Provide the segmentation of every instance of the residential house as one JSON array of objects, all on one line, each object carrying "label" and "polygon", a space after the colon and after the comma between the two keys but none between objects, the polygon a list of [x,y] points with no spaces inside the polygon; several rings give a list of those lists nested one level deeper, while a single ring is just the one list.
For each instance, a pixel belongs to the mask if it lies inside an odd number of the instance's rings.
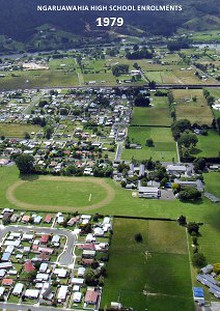
[{"label": "residential house", "polygon": [[99,297],[99,292],[91,290],[87,290],[85,297],[85,303],[89,304],[93,304],[93,305],[97,304]]}]

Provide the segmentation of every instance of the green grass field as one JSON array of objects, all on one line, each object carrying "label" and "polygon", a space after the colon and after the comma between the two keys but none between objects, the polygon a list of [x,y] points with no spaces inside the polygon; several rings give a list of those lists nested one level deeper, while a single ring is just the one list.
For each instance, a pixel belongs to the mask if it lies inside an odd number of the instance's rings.
[{"label": "green grass field", "polygon": [[[131,142],[138,143],[142,145],[142,149],[137,150],[135,149],[124,149],[122,155],[122,159],[129,160],[133,157],[138,160],[148,159],[152,156],[153,160],[168,161],[172,161],[173,158],[176,159],[176,150],[175,143],[172,137],[170,128],[144,127],[130,127],[128,133]],[[149,147],[145,146],[146,142],[148,138],[152,138],[154,142],[155,147]]]},{"label": "green grass field", "polygon": [[[146,310],[157,311],[176,310],[177,306],[179,311],[184,310],[188,311],[193,310],[193,304],[191,288],[191,279],[187,249],[185,230],[174,223],[169,223],[165,222],[123,219],[115,219],[113,228],[114,233],[110,251],[110,260],[107,266],[107,271],[108,275],[105,284],[102,302],[103,307],[110,304],[111,301],[118,301],[127,307],[132,307],[138,311]],[[139,232],[142,234],[143,242],[138,244],[135,240],[134,235]],[[124,243],[125,239],[128,242]]]},{"label": "green grass field", "polygon": [[[219,135],[216,131],[212,130],[209,130],[208,132],[208,136],[199,135],[198,138],[198,142],[196,146],[194,155],[200,157],[219,157],[220,151],[220,140]],[[211,149],[210,147],[211,145]]]},{"label": "green grass field", "polygon": [[133,111],[132,122],[131,124],[140,125],[164,125],[166,126],[171,124],[171,120],[169,110],[166,108],[158,108],[150,107],[146,108],[139,107],[135,107]]},{"label": "green grass field", "polygon": [[35,125],[31,125],[15,124],[0,124],[0,136],[10,137],[23,138],[25,133],[27,133],[31,134],[31,132],[37,132],[39,129],[39,127]]},{"label": "green grass field", "polygon": [[[204,201],[197,204],[187,203],[183,203],[177,200],[172,201],[152,200],[133,198],[131,192],[124,189],[117,183],[110,179],[104,179],[107,184],[114,190],[115,196],[113,200],[100,208],[93,208],[88,213],[95,213],[97,212],[108,215],[125,215],[151,217],[161,217],[177,219],[181,214],[186,215],[188,221],[195,221],[208,223],[220,231],[220,203],[212,204],[209,200],[204,198]],[[24,209],[9,201],[8,200],[6,195],[7,189],[20,180],[18,171],[15,166],[11,166],[7,167],[0,167],[0,207],[4,208],[9,207],[21,210]],[[220,173],[210,173],[205,174],[206,190],[220,196],[219,190],[220,188]],[[37,191],[38,196],[46,196],[48,193],[48,189],[40,187],[41,192]],[[62,205],[65,205],[65,197],[61,193],[60,202],[62,201]],[[75,186],[80,190],[81,184],[72,182],[72,187]],[[48,211],[53,212],[55,208],[46,209],[42,206],[42,211]],[[67,208],[68,212],[75,211],[75,209]],[[103,181],[103,179],[97,179],[98,180]],[[64,181],[60,181],[61,185]]]},{"label": "green grass field", "polygon": [[131,124],[140,125],[162,125],[167,126],[171,125],[171,121],[167,97],[158,97],[154,96],[152,97],[153,101],[151,103],[152,107],[134,107],[133,113],[132,120]]},{"label": "green grass field", "polygon": [[[89,205],[98,203],[106,197],[106,191],[101,187],[91,182],[80,182],[80,188],[76,183],[72,182],[65,181],[61,183],[59,181],[47,180],[40,179],[23,184],[17,187],[14,193],[15,197],[20,201],[31,204],[35,204],[36,202],[42,206],[46,205],[61,206],[65,203],[65,207],[81,207]],[[45,193],[44,189],[48,189]]]}]

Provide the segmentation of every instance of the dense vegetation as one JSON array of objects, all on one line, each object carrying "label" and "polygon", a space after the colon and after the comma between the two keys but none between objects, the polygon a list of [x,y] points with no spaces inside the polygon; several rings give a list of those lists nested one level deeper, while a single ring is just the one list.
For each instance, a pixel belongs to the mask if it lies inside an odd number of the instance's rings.
[{"label": "dense vegetation", "polygon": [[[100,35],[105,38],[105,41],[112,40],[108,31],[98,31],[94,20],[99,16],[108,15],[112,15],[112,12],[87,11],[85,12],[38,12],[36,6],[40,4],[38,0],[21,0],[19,1],[9,0],[1,3],[0,20],[0,51],[20,49],[29,50],[41,50],[56,47],[69,48],[79,46],[94,36]],[[184,9],[180,12],[138,12],[122,11],[114,12],[114,16],[122,16],[125,20],[125,25],[116,31],[126,34],[135,35],[146,36],[150,34],[163,35],[168,36],[176,32],[177,29],[182,28],[199,31],[214,29],[219,29],[220,22],[219,15],[220,10],[218,4],[218,0],[210,0],[208,6],[205,0],[194,1],[190,0],[185,1],[181,0],[177,0],[175,4],[181,4]],[[95,0],[91,5],[102,4],[100,5],[111,4],[124,5],[124,1],[116,0],[113,3],[108,0]],[[55,0],[53,1],[47,1],[47,5],[60,5],[60,1]],[[153,1],[154,5],[161,4],[168,4],[165,0],[161,1]],[[87,0],[83,0],[78,3],[73,4],[88,5]],[[70,5],[69,0],[63,0],[62,5]],[[146,5],[145,0],[139,0],[138,4]],[[129,0],[126,5],[134,5],[133,1]],[[43,35],[42,31],[47,31]]]}]

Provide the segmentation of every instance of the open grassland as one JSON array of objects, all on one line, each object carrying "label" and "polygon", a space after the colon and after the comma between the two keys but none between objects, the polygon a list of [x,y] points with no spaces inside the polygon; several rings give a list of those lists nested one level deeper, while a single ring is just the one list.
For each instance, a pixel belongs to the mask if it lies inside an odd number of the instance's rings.
[{"label": "open grassland", "polygon": [[220,138],[219,134],[215,131],[213,130],[209,130],[208,132],[208,136],[199,135],[198,138],[198,142],[196,146],[196,147],[192,153],[193,153],[193,155],[200,157],[219,157],[220,153]]},{"label": "open grassland", "polygon": [[218,41],[219,39],[219,31],[217,30],[210,30],[208,31],[193,32],[192,34],[191,39],[192,40],[196,43],[213,42]]},{"label": "open grassland", "polygon": [[[177,119],[183,119],[185,118],[189,120],[192,124],[195,123],[202,125],[202,124],[206,124],[209,126],[211,125],[213,118],[212,112],[210,108],[207,104],[205,98],[204,98],[202,90],[173,90],[173,93],[174,99],[176,103],[176,113]],[[193,101],[193,98],[197,99],[195,100],[197,101]]]},{"label": "open grassland", "polygon": [[[110,179],[104,179],[96,178],[101,184],[106,183],[114,193],[114,198],[101,206],[98,203],[94,206],[90,205],[91,209],[87,212],[92,213],[96,213],[96,212],[108,215],[127,215],[134,216],[157,217],[162,217],[175,219],[181,215],[181,214],[186,215],[188,221],[195,221],[208,223],[213,226],[219,229],[220,233],[220,203],[212,204],[208,199],[204,199],[204,201],[197,204],[187,203],[183,203],[178,200],[171,201],[153,200],[141,199],[132,197],[132,192],[124,189],[117,183]],[[10,166],[8,167],[0,167],[0,207],[4,208],[9,207],[22,210],[26,210],[26,208],[20,206],[8,200],[7,195],[8,190],[20,180],[18,172],[15,166]],[[219,173],[211,173],[209,174],[205,174],[205,178],[207,190],[217,195],[218,195],[220,187],[220,182]],[[65,196],[62,196],[62,206],[66,208],[62,211],[74,212],[76,209],[73,207],[65,207]],[[46,207],[42,205],[41,207],[41,211],[55,212],[56,205],[54,206]],[[46,196],[48,193],[48,189],[44,187],[38,194],[40,196]],[[38,202],[34,202],[32,209],[40,211],[39,207],[37,206]],[[79,189],[81,186],[79,182],[73,182],[73,186]],[[60,183],[64,183],[61,178],[57,177]],[[83,207],[77,210],[79,211],[83,211]],[[34,180],[39,176],[34,176]],[[25,200],[26,193],[23,199]],[[29,182],[32,183],[31,179]]]},{"label": "open grassland", "polygon": [[132,120],[131,124],[138,125],[163,125],[167,126],[171,125],[171,121],[167,97],[159,97],[153,96],[153,100],[151,103],[151,107],[134,107],[133,112]]},{"label": "open grassland", "polygon": [[171,125],[171,121],[169,109],[168,107],[166,108],[146,107],[135,107],[133,111],[132,122],[131,124],[138,125],[160,125],[167,126]]},{"label": "open grassland", "polygon": [[68,59],[62,60],[53,60],[48,63],[50,69],[46,70],[39,70],[25,71],[17,70],[13,72],[0,72],[0,73],[6,76],[0,78],[0,89],[14,89],[21,88],[42,87],[49,86],[47,87],[62,86],[73,86],[78,85],[78,77],[75,71],[75,67],[76,65],[74,59]]},{"label": "open grassland", "polygon": [[216,99],[220,98],[220,88],[207,88],[207,89],[210,93],[210,94],[216,98]]},{"label": "open grassland", "polygon": [[84,82],[84,83],[95,82],[95,84],[102,85],[100,84],[107,85],[105,84],[113,86],[117,84],[115,78],[111,72],[106,72],[108,73],[97,73],[91,74],[93,73],[83,74]]},{"label": "open grassland", "polygon": [[[110,251],[110,260],[107,267],[108,276],[105,283],[104,292],[102,303],[103,307],[110,304],[111,301],[120,301],[124,306],[131,307],[138,311],[146,310],[157,311],[176,310],[177,305],[179,311],[184,310],[193,310],[193,304],[191,288],[191,279],[189,265],[189,258],[187,252],[185,230],[174,223],[170,223],[155,221],[151,221],[124,219],[115,219],[113,229],[114,233]],[[143,238],[143,243],[137,243],[134,238],[135,234],[139,232]],[[127,243],[123,243],[126,239]]]},{"label": "open grassland", "polygon": [[25,134],[26,133],[32,134],[30,133],[32,132],[37,132],[39,129],[39,127],[35,125],[31,125],[15,124],[1,124],[0,122],[0,136],[11,137],[19,138],[23,138]]},{"label": "open grassland", "polygon": [[[144,127],[130,127],[128,133],[129,138],[132,143],[137,143],[142,145],[142,149],[124,149],[123,151],[122,158],[126,160],[131,160],[133,156],[135,159],[140,160],[148,159],[152,156],[153,160],[168,161],[172,161],[173,158],[176,159],[176,147],[172,137],[170,128]],[[146,147],[146,139],[152,138],[154,142],[154,147]]]}]

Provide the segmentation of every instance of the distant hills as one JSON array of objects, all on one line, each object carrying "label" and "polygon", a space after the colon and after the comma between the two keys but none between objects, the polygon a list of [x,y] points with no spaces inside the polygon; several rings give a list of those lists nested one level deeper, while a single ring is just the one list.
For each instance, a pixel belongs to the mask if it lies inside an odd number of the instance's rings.
[{"label": "distant hills", "polygon": [[166,0],[131,0],[79,0],[75,1],[71,0],[49,0],[45,1],[37,0],[9,0],[5,1],[1,1],[0,18],[0,51],[23,50],[42,50],[57,47],[62,47],[67,48],[76,46],[81,44],[83,40],[89,40],[95,36],[101,35],[108,38],[109,34],[108,29],[102,30],[96,28],[95,19],[99,16],[123,16],[126,25],[117,30],[128,35],[163,35],[168,36],[174,33],[180,28],[192,31],[200,31],[218,29],[220,30],[220,11],[219,0],[184,0],[173,0],[172,3],[182,5],[183,9],[182,12],[96,12],[38,12],[36,9],[37,5],[42,5],[46,3],[48,5],[93,5],[97,4],[106,5],[114,4],[119,5],[135,5],[139,4],[146,5],[158,5],[171,4]]}]

